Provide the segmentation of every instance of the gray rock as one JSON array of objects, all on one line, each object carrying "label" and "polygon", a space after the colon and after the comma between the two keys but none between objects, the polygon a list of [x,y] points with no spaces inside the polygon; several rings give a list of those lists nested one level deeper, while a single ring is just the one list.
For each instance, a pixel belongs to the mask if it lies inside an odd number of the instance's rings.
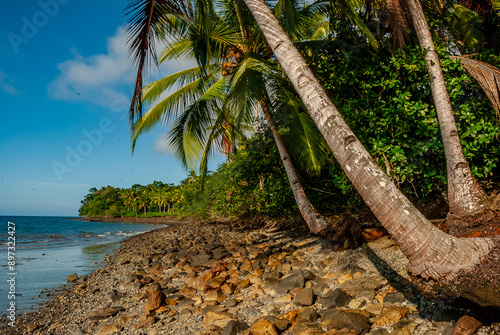
[{"label": "gray rock", "polygon": [[228,322],[224,328],[224,329],[221,335],[236,335],[238,331],[238,324],[236,321],[232,320]]},{"label": "gray rock", "polygon": [[322,321],[326,321],[325,320],[334,318],[335,316],[341,312],[342,312],[342,309],[332,308],[328,309],[324,309],[319,311],[319,313],[321,316]]},{"label": "gray rock", "polygon": [[289,275],[281,279],[277,287],[277,292],[280,294],[285,294],[289,292],[291,290],[298,287],[303,288],[305,283],[305,279],[301,270],[296,270],[298,271],[294,271]]},{"label": "gray rock", "polygon": [[312,286],[312,287],[314,294],[318,295],[322,295],[324,290],[329,289],[329,285],[325,283],[319,283],[317,284]]},{"label": "gray rock", "polygon": [[371,330],[371,334],[374,335],[389,335],[389,333],[386,329],[380,328],[372,331]]},{"label": "gray rock", "polygon": [[388,283],[386,279],[379,275],[370,275],[368,276],[360,276],[346,281],[340,285],[340,289],[347,294],[353,297],[358,296],[360,292],[368,290],[376,290],[382,286]]},{"label": "gray rock", "polygon": [[208,254],[204,253],[201,253],[195,256],[192,256],[191,263],[192,266],[197,267],[207,266],[209,261],[211,258]]},{"label": "gray rock", "polygon": [[399,292],[394,292],[396,293],[389,293],[384,297],[383,302],[386,303],[398,304],[402,303],[407,300],[406,299],[403,293]]},{"label": "gray rock", "polygon": [[339,329],[345,328],[352,329],[356,331],[361,334],[363,334],[368,331],[370,326],[367,318],[359,313],[349,313],[341,311],[332,318],[327,320],[326,326],[327,330],[335,329]]},{"label": "gray rock", "polygon": [[343,307],[347,306],[352,299],[353,298],[349,296],[340,290],[339,289],[335,289],[334,291],[329,290],[326,294],[319,298],[319,303],[321,303],[323,308],[328,309],[338,307]]},{"label": "gray rock", "polygon": [[78,281],[78,275],[75,273],[72,274],[67,276],[67,282],[69,283],[73,283],[77,281]]},{"label": "gray rock", "polygon": [[110,302],[115,302],[123,298],[125,296],[122,294],[118,294],[120,293],[116,290],[112,290],[106,294],[106,300]]},{"label": "gray rock", "polygon": [[104,307],[106,308],[101,308],[90,313],[87,317],[87,319],[95,321],[97,320],[101,320],[105,319],[110,316],[112,316],[123,310],[123,308],[121,307]]},{"label": "gray rock", "polygon": [[71,335],[85,335],[85,333],[79,328],[74,329],[71,333]]},{"label": "gray rock", "polygon": [[311,307],[306,308],[302,309],[299,315],[298,320],[300,322],[316,322],[317,318],[318,320],[318,315],[315,309]]},{"label": "gray rock", "polygon": [[312,305],[314,300],[313,291],[311,288],[308,288],[303,290],[296,294],[294,301],[295,304],[304,306],[308,306]]},{"label": "gray rock", "polygon": [[285,319],[278,319],[274,322],[274,326],[281,332],[285,331],[289,326],[291,324]]}]

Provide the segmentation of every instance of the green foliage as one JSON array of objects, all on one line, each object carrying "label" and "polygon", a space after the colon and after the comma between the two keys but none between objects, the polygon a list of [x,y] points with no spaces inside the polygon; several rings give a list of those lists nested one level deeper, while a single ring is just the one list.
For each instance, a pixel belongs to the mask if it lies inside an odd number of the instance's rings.
[{"label": "green foliage", "polygon": [[[446,190],[446,164],[434,104],[431,99],[429,81],[423,54],[418,46],[407,46],[405,53],[399,52],[393,55],[383,50],[376,53],[367,49],[348,49],[344,41],[340,42],[335,41],[309,59],[317,76],[348,123],[363,144],[395,183],[408,195],[419,197],[425,196],[433,192],[442,192]],[[458,61],[449,59],[442,41],[437,40],[436,44],[448,89],[456,117],[457,124],[465,155],[471,166],[475,177],[482,180],[490,179],[497,170],[500,151],[498,140],[500,129],[493,109],[480,89],[461,67]]]}]

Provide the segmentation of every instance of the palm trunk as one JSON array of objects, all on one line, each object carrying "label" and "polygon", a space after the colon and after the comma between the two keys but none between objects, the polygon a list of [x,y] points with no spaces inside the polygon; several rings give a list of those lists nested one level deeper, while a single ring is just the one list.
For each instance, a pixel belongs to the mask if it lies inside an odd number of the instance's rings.
[{"label": "palm trunk", "polygon": [[311,232],[315,234],[326,234],[329,226],[325,219],[314,207],[309,201],[301,184],[300,181],[281,136],[278,134],[277,129],[269,110],[266,104],[262,101],[261,105],[263,112],[267,120],[276,144],[282,161],[285,168],[290,185],[298,207]]},{"label": "palm trunk", "polygon": [[[484,305],[500,306],[500,267],[497,260],[490,258],[490,262],[496,262],[496,268],[486,281],[476,275],[481,271],[489,271],[483,262],[492,254],[499,256],[500,247],[490,238],[459,239],[442,232],[431,224],[396,187],[375,162],[347,125],[301,56],[263,0],[245,0],[246,3],[279,61],[304,103],[312,118],[323,135],[339,163],[364,200],[382,224],[392,236],[409,260],[408,271],[414,275],[429,279],[433,279],[445,285],[455,281],[464,285],[454,285],[451,295],[460,295]],[[473,290],[479,287],[489,293],[484,295]],[[470,271],[477,271],[473,278]]]},{"label": "palm trunk", "polygon": [[449,214],[453,216],[460,217],[478,213],[485,209],[487,202],[487,196],[472,175],[470,168],[465,159],[456,125],[451,103],[431,34],[421,6],[418,0],[408,0],[409,11],[418,37],[421,48],[426,51],[425,59],[427,63],[432,93],[435,105],[443,141],[447,165]]}]

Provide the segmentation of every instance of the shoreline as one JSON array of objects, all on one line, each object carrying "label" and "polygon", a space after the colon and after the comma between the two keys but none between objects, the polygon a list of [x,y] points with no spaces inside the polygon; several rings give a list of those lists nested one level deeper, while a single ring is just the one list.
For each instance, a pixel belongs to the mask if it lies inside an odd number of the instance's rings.
[{"label": "shoreline", "polygon": [[79,221],[100,222],[108,222],[137,223],[160,224],[171,224],[175,225],[187,223],[191,221],[195,221],[194,219],[186,218],[181,218],[178,216],[153,217],[149,218],[135,217],[113,217],[91,216],[84,216],[86,217],[71,218],[67,220]]},{"label": "shoreline", "polygon": [[[119,249],[105,259],[106,265],[67,287],[35,312],[17,316],[15,330],[7,326],[4,319],[0,320],[0,333],[9,334],[67,335],[114,334],[154,335],[165,334],[206,335],[219,334],[244,335],[257,334],[257,328],[270,329],[268,334],[297,335],[308,334],[348,334],[357,335],[365,333],[385,335],[400,329],[401,334],[422,335],[450,333],[463,311],[455,308],[430,302],[413,289],[405,270],[407,261],[389,236],[355,249],[332,253],[329,244],[318,238],[293,230],[265,229],[237,231],[223,224],[177,221],[176,225],[157,229],[124,239]],[[479,329],[477,335],[490,335],[490,330],[500,330],[500,319]],[[339,322],[350,331],[338,333],[336,326]]]}]

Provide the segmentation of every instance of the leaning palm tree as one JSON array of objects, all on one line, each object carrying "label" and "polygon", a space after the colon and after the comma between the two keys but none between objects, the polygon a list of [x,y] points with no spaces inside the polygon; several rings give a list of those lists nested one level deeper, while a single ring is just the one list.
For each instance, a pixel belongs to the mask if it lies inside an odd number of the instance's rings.
[{"label": "leaning palm tree", "polygon": [[[161,79],[145,87],[142,103],[154,104],[152,108],[136,121],[133,130],[133,147],[139,136],[161,121],[167,123],[173,120],[173,125],[168,137],[182,163],[188,168],[193,161],[201,160],[202,176],[206,171],[208,153],[216,142],[218,147],[224,146],[224,140],[236,138],[243,135],[241,129],[251,122],[253,112],[257,106],[266,117],[280,154],[294,195],[301,213],[313,233],[327,234],[328,224],[309,201],[301,185],[284,141],[274,120],[272,109],[280,97],[285,96],[290,101],[291,94],[282,94],[285,81],[281,72],[274,69],[268,47],[255,25],[250,25],[248,12],[238,7],[234,1],[222,1],[218,3],[221,13],[209,20],[181,16],[177,18],[176,27],[170,34],[177,38],[168,47],[159,62],[176,57],[188,56],[195,58],[200,63],[198,67],[181,71]],[[304,109],[288,104],[300,127],[294,127],[294,134],[289,134],[287,143],[298,153],[299,161],[311,171],[319,171],[321,160],[325,157],[320,145],[321,139]],[[182,84],[179,89],[165,98],[158,101],[164,91],[176,84]],[[196,16],[208,12],[197,12],[195,6],[190,14]],[[233,31],[226,27],[239,27]],[[210,29],[201,25],[211,24]],[[201,61],[197,55],[204,55]],[[204,52],[199,52],[200,45]]]},{"label": "leaning palm tree", "polygon": [[340,114],[308,67],[304,60],[266,5],[262,0],[245,0],[246,4],[254,16],[274,53],[307,107],[308,111],[326,140],[340,165],[365,201],[382,224],[393,237],[409,260],[408,272],[427,281],[431,287],[439,287],[440,293],[455,297],[461,296],[484,306],[500,306],[500,240],[496,238],[457,238],[441,231],[432,225],[393,184],[387,175],[383,172],[347,125]]}]

